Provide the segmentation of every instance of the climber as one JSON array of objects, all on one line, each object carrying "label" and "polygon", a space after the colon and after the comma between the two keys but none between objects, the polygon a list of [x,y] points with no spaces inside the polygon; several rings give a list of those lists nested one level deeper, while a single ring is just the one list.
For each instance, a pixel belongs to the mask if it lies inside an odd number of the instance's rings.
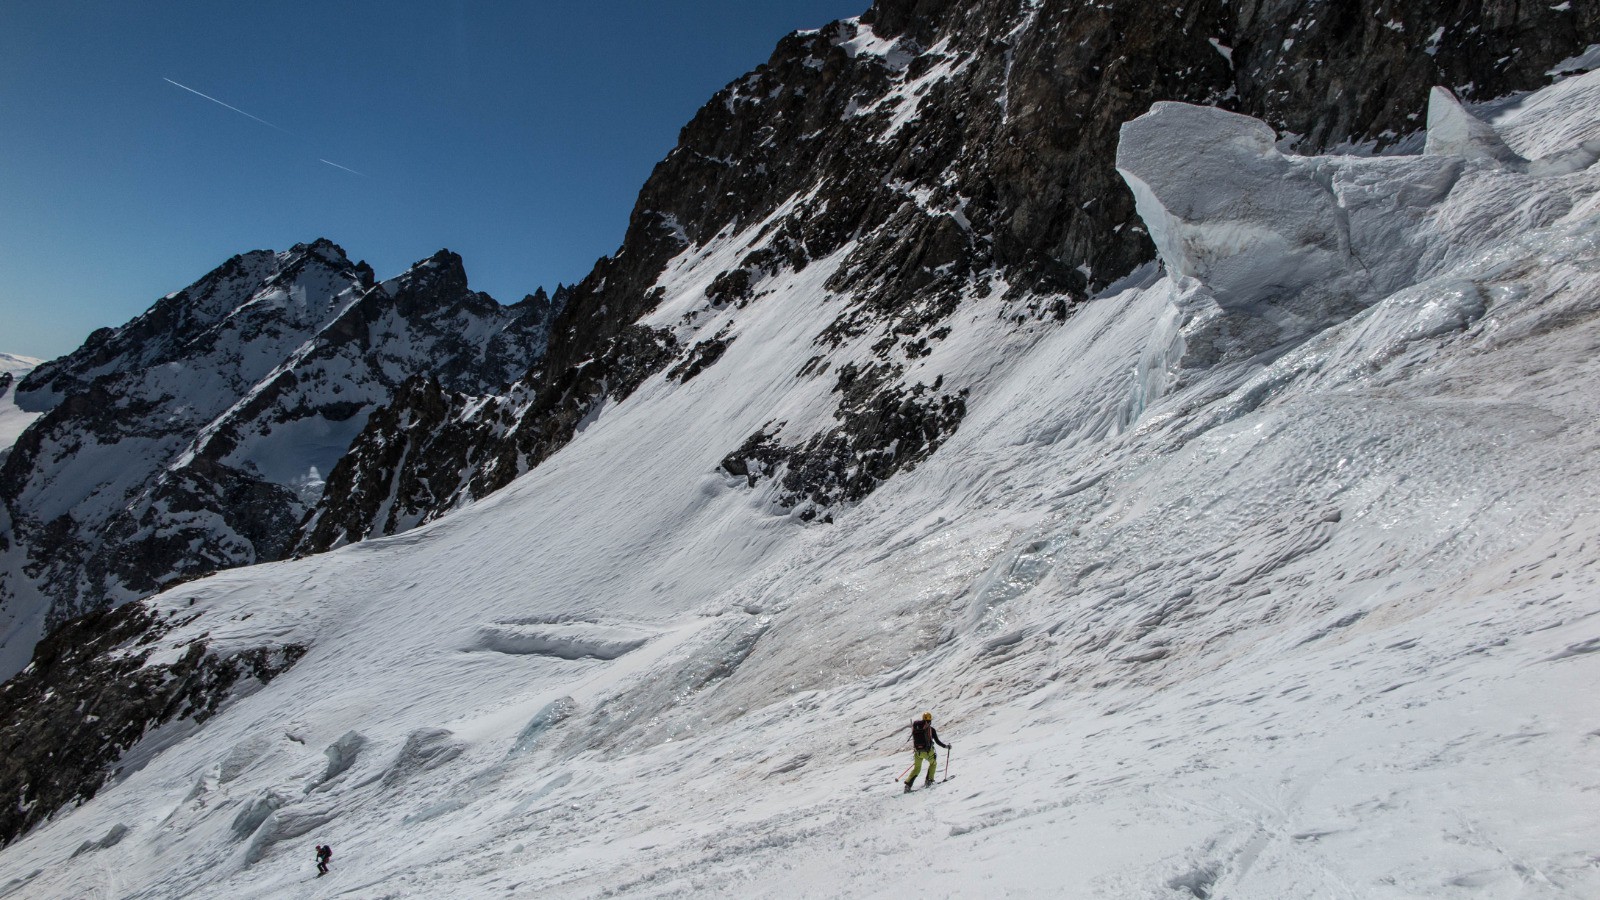
[{"label": "climber", "polygon": [[931,712],[925,712],[920,720],[915,720],[911,725],[911,736],[914,752],[914,762],[909,776],[904,783],[905,792],[911,792],[913,783],[921,769],[924,760],[928,761],[928,772],[924,783],[926,787],[933,784],[937,767],[937,756],[934,747],[935,743],[948,750],[954,746],[945,743],[940,739],[933,725]]},{"label": "climber", "polygon": [[327,845],[317,845],[316,850],[318,877],[328,873],[328,863],[332,856],[331,846]]}]

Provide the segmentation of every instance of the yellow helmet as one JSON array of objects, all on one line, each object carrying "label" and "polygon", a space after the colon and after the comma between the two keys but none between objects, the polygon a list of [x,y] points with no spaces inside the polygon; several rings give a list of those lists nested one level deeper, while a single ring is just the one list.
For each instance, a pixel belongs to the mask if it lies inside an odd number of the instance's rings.
[{"label": "yellow helmet", "polygon": [[922,716],[923,721],[930,721],[934,718],[931,712],[925,712]]}]

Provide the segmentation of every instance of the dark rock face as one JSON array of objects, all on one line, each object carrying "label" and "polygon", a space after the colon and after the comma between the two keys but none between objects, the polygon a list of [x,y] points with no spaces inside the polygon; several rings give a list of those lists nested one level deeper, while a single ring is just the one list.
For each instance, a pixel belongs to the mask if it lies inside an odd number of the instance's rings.
[{"label": "dark rock face", "polygon": [[14,378],[11,372],[4,372],[0,374],[0,398],[5,398],[7,391],[11,388]]},{"label": "dark rock face", "polygon": [[1307,0],[1248,0],[1235,4],[1232,16],[1224,21],[1237,41],[1232,52],[1240,110],[1269,122],[1283,132],[1303,135],[1302,149],[1321,149],[1346,141],[1377,140],[1381,145],[1421,127],[1429,89],[1437,84],[1449,87],[1465,100],[1484,100],[1549,83],[1547,72],[1564,59],[1580,54],[1600,33],[1600,7],[1593,3],[1531,4],[1499,0],[1426,3],[1368,1],[1331,5]]},{"label": "dark rock face", "polygon": [[744,477],[750,487],[781,474],[777,504],[807,522],[821,515],[824,522],[833,520],[824,510],[841,503],[860,500],[899,471],[910,469],[933,453],[957,427],[965,414],[965,391],[956,395],[937,393],[937,388],[919,384],[909,389],[886,386],[880,370],[861,371],[849,364],[841,370],[836,391],[844,395],[834,428],[790,446],[781,441],[782,422],[751,435],[740,448],[726,456],[720,466],[728,473]]},{"label": "dark rock face", "polygon": [[69,621],[36,647],[32,664],[0,688],[0,789],[11,800],[0,809],[0,846],[4,846],[60,808],[92,798],[105,783],[118,774],[117,765],[124,753],[154,728],[186,718],[201,723],[214,714],[244,678],[267,683],[303,657],[306,648],[295,644],[259,648],[223,657],[210,651],[203,640],[191,643],[174,663],[147,665],[153,644],[179,623],[154,614],[142,604],[134,603]]},{"label": "dark rock face", "polygon": [[[461,315],[487,315],[492,302],[468,291],[458,258],[443,253],[341,314],[317,349],[331,358],[355,345],[384,373],[405,369],[380,349],[393,317],[425,323],[438,352],[458,363],[435,374],[436,386],[338,399],[342,384],[293,366],[263,385],[240,377],[234,394],[255,390],[245,406],[196,444],[196,469],[175,474],[118,524],[119,535],[149,535],[152,573],[114,573],[131,595],[158,587],[191,532],[168,526],[174,505],[191,518],[234,502],[275,521],[296,520],[317,489],[269,477],[255,490],[219,467],[239,469],[237,450],[316,396],[321,420],[359,448],[296,535],[249,533],[240,518],[181,576],[406,529],[507,483],[570,439],[576,421],[660,370],[681,383],[714,366],[729,344],[724,334],[668,353],[676,338],[664,333],[644,342],[630,328],[663,299],[657,282],[669,260],[686,248],[762,224],[736,265],[716,277],[705,292],[710,309],[737,308],[759,300],[765,281],[851,247],[827,285],[845,300],[818,348],[819,370],[847,342],[869,337],[876,357],[862,381],[841,393],[835,424],[825,435],[762,431],[763,458],[816,486],[829,464],[843,489],[785,489],[782,505],[858,499],[861,485],[881,483],[908,433],[959,423],[960,389],[918,400],[933,409],[915,425],[884,427],[884,412],[925,387],[902,384],[900,362],[925,356],[950,331],[946,322],[965,297],[1026,304],[1018,322],[1066,318],[1072,305],[1152,257],[1151,247],[1112,164],[1119,126],[1161,99],[1217,105],[1262,118],[1312,151],[1343,142],[1387,143],[1419,128],[1429,87],[1447,84],[1469,100],[1544,84],[1549,69],[1597,39],[1600,15],[1593,4],[1435,3],[1383,0],[1331,5],[1310,0],[1098,2],[1087,0],[879,0],[861,18],[785,37],[766,64],[723,89],[697,114],[642,189],[621,248],[554,301],[530,296],[480,354],[459,339]],[[130,365],[155,366],[192,356],[193,335],[229,314],[228,291],[261,278],[271,254],[246,254],[119,331],[98,332],[69,362],[43,365],[21,385],[24,406],[85,393],[94,379]],[[64,564],[78,575],[73,592],[106,593],[92,560]],[[66,539],[85,531],[77,518],[27,523]],[[337,268],[343,253],[321,241],[305,255]],[[63,563],[40,563],[52,580],[65,585]],[[385,401],[391,409],[369,422],[364,417]],[[436,314],[449,297],[461,312]],[[349,276],[370,285],[370,271]]]},{"label": "dark rock face", "polygon": [[710,339],[698,342],[690,348],[685,357],[667,373],[667,377],[680,383],[689,381],[719,360],[729,347],[732,339],[723,333]]},{"label": "dark rock face", "polygon": [[474,454],[500,434],[506,422],[492,416],[464,417],[474,398],[445,390],[437,382],[418,376],[402,386],[391,403],[374,412],[367,425],[330,475],[322,502],[307,514],[294,547],[299,554],[318,552],[370,537],[402,532],[453,506],[466,487],[465,476],[481,463]]},{"label": "dark rock face", "polygon": [[[236,257],[186,290],[171,295],[122,328],[97,331],[78,352],[38,368],[17,387],[21,406],[49,410],[25,432],[0,466],[0,500],[9,515],[0,542],[19,549],[0,563],[0,621],[20,621],[46,603],[45,629],[84,612],[144,595],[223,568],[282,558],[293,548],[296,527],[321,494],[323,474],[331,471],[374,409],[388,402],[408,378],[426,371],[448,390],[484,394],[519,379],[544,351],[555,303],[541,293],[508,308],[469,288],[459,256],[443,250],[382,285],[329,241],[320,241],[281,253],[260,251]],[[8,675],[26,659],[11,647]]]}]

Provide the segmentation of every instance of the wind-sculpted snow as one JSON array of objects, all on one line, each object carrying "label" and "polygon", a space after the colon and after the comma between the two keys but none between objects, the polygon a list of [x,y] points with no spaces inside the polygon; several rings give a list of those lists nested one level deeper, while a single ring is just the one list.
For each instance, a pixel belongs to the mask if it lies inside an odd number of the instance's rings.
[{"label": "wind-sculpted snow", "polygon": [[654,633],[623,625],[577,622],[504,622],[482,626],[475,642],[474,648],[509,654],[526,654],[550,656],[568,660],[589,659],[611,660],[642,647]]},{"label": "wind-sculpted snow", "polygon": [[[834,420],[838,368],[871,364],[875,334],[829,338],[844,301],[825,287],[851,249],[757,282],[746,305],[711,303],[704,289],[737,261],[761,226],[685,250],[669,264],[658,306],[644,322],[686,349],[721,334],[722,356],[688,379],[664,366],[575,425],[571,441],[501,491],[407,533],[187,583],[135,607],[181,624],[150,642],[149,664],[168,665],[200,638],[221,658],[256,646],[305,646],[305,656],[267,685],[236,695],[200,727],[156,734],[161,749],[80,807],[61,811],[0,853],[0,886],[26,896],[875,896],[920,885],[949,896],[1188,897],[1594,897],[1600,890],[1595,860],[1600,580],[1600,379],[1600,174],[1592,166],[1560,174],[1454,157],[1284,157],[1275,169],[1317,173],[1369,274],[1331,270],[1348,304],[1304,305],[1308,284],[1229,309],[1203,278],[1146,269],[1061,320],[1013,317],[1002,286],[961,298],[945,337],[905,364],[898,383],[964,392],[965,416],[938,449],[818,527],[783,513],[780,484],[729,475],[725,455],[772,420],[815,434]],[[1549,137],[1600,128],[1600,104],[1564,102],[1600,88],[1595,72],[1484,113],[1505,144],[1532,161],[1567,152]],[[950,782],[902,795],[906,722],[933,710]],[[1239,243],[1268,273],[1290,242]],[[333,874],[314,879],[311,846],[334,846]],[[1215,131],[1177,132],[1185,146],[1217,146]],[[70,857],[123,825],[120,841]],[[1183,185],[1151,173],[1152,196]],[[1239,177],[1211,189],[1263,190]]]},{"label": "wind-sculpted snow", "polygon": [[[1293,156],[1278,151],[1264,123],[1220,110],[1164,102],[1125,126],[1117,164],[1134,193],[1168,272],[1197,290],[1183,305],[1189,319],[1182,366],[1210,366],[1220,359],[1250,357],[1276,347],[1274,353],[1386,297],[1390,309],[1374,316],[1411,318],[1412,339],[1461,329],[1486,312],[1480,288],[1447,274],[1473,259],[1482,248],[1552,224],[1573,212],[1581,195],[1564,176],[1585,171],[1571,154],[1558,154],[1555,161],[1510,162],[1495,146],[1515,156],[1491,124],[1475,118],[1445,91],[1436,91],[1430,120],[1446,130],[1443,139],[1428,135],[1426,154],[1405,157]],[[1395,313],[1401,291],[1435,277],[1418,309]]]}]

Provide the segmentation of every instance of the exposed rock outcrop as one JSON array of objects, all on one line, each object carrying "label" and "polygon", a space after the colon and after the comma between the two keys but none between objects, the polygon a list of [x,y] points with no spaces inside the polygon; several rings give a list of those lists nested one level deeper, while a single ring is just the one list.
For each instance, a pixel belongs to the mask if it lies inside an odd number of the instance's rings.
[{"label": "exposed rock outcrop", "polygon": [[847,365],[841,370],[835,390],[843,395],[835,427],[794,444],[784,443],[782,422],[751,435],[742,446],[725,457],[720,467],[728,473],[743,477],[752,489],[765,479],[777,478],[781,486],[774,502],[807,522],[820,516],[831,522],[827,508],[862,499],[899,471],[908,470],[933,453],[958,426],[966,411],[964,394],[939,393],[937,386],[919,384],[907,389],[885,389],[883,373]]}]

